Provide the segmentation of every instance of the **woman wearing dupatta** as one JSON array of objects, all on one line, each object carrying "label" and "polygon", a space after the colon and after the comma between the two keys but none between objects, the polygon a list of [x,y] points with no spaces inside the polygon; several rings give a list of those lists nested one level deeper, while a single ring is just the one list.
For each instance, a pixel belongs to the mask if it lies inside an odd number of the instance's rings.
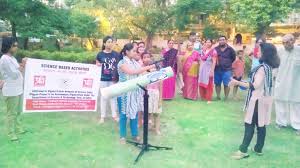
[{"label": "woman wearing dupatta", "polygon": [[184,85],[183,90],[183,97],[187,99],[196,100],[198,97],[198,81],[199,61],[200,57],[199,52],[198,52],[193,49],[193,44],[192,42],[188,42],[187,47],[187,51],[182,53],[184,55],[182,59],[182,72]]},{"label": "woman wearing dupatta", "polygon": [[[130,121],[131,134],[134,141],[139,141],[138,132],[138,113],[141,110],[140,105],[143,101],[141,95],[141,89],[137,89],[128,92],[121,95],[119,99],[119,105],[120,119],[119,124],[120,136],[120,140],[121,144],[126,144],[126,136],[127,132],[126,128],[127,124],[127,120],[128,118]],[[118,64],[119,82],[125,82],[137,78],[141,74],[151,69],[155,68],[155,65],[141,67],[139,63],[135,60],[136,56],[136,50],[133,45],[134,44],[129,43],[124,46],[121,53],[124,57]]]},{"label": "woman wearing dupatta", "polygon": [[173,40],[168,40],[168,48],[167,48],[162,51],[163,59],[164,57],[163,65],[164,67],[168,67],[168,66],[172,67],[174,74],[174,76],[163,81],[163,83],[162,98],[165,100],[170,100],[174,98],[175,94],[176,81],[177,67],[177,58],[178,50],[177,50],[173,48],[174,42]]},{"label": "woman wearing dupatta", "polygon": [[208,105],[210,103],[212,99],[214,83],[213,84],[214,76],[214,71],[216,63],[217,57],[217,53],[215,49],[213,48],[212,47],[212,41],[211,39],[207,39],[205,43],[205,48],[201,54],[201,65],[199,73],[199,92],[202,100],[203,100],[207,101]]},{"label": "woman wearing dupatta", "polygon": [[257,140],[256,145],[251,150],[259,156],[263,155],[262,149],[263,149],[265,143],[266,131],[266,126],[270,124],[271,120],[272,102],[272,91],[273,79],[272,70],[278,68],[280,64],[280,60],[277,54],[276,48],[273,44],[267,43],[260,44],[261,54],[260,62],[261,64],[252,71],[251,76],[250,82],[246,82],[238,81],[232,78],[230,84],[230,85],[235,86],[240,86],[248,88],[248,92],[244,108],[245,113],[244,124],[245,129],[244,133],[244,137],[242,143],[239,148],[239,150],[232,155],[232,158],[237,159],[241,159],[249,157],[249,154],[247,153],[249,145],[250,145],[254,134],[255,126],[257,130]]}]

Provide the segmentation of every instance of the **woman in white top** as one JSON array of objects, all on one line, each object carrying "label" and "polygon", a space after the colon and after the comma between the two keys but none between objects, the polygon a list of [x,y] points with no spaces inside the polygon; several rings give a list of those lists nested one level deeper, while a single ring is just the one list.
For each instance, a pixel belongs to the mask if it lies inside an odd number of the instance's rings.
[{"label": "woman in white top", "polygon": [[18,140],[17,134],[25,133],[24,129],[21,127],[20,118],[22,104],[21,101],[21,97],[23,93],[23,78],[22,73],[24,69],[25,59],[22,60],[23,64],[19,65],[16,59],[13,55],[16,53],[18,46],[17,42],[12,38],[4,38],[2,42],[2,46],[1,51],[3,54],[0,60],[0,70],[4,83],[2,89],[2,93],[7,107],[6,116],[6,122],[8,130],[8,135],[11,141],[15,141]]}]

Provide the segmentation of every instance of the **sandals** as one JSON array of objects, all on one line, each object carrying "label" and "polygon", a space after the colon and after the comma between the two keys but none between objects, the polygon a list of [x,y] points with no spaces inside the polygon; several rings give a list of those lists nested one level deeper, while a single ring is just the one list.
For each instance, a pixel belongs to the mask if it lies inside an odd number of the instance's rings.
[{"label": "sandals", "polygon": [[248,158],[249,156],[249,154],[241,152],[242,151],[238,151],[232,154],[234,155],[230,156],[234,159],[239,160],[244,158]]},{"label": "sandals", "polygon": [[126,143],[126,138],[120,138],[120,144],[125,145]]},{"label": "sandals", "polygon": [[264,153],[255,151],[255,148],[251,148],[251,151],[255,153],[256,155],[260,156],[264,155],[262,154]]}]

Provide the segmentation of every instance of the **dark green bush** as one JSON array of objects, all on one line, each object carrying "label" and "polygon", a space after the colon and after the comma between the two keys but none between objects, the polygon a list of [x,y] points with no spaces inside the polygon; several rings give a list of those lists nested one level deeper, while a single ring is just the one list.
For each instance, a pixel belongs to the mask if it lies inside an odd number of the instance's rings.
[{"label": "dark green bush", "polygon": [[44,50],[51,51],[55,52],[54,51],[58,50],[58,48],[56,44],[56,38],[52,37],[53,38],[45,38],[42,43],[42,49]]},{"label": "dark green bush", "polygon": [[73,52],[78,53],[87,51],[84,49],[84,48],[72,46],[64,46],[61,50],[61,51],[66,52]]}]

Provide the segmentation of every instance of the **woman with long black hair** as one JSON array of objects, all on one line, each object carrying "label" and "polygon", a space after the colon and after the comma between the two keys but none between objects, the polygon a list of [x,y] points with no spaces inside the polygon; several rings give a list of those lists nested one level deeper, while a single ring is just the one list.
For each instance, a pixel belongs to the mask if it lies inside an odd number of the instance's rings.
[{"label": "woman with long black hair", "polygon": [[[101,74],[100,88],[103,88],[108,87],[114,84],[118,81],[118,77],[117,66],[119,62],[121,59],[121,55],[113,50],[113,44],[114,46],[113,37],[109,36],[106,36],[103,40],[102,51],[99,52],[96,58],[96,64],[102,67]],[[103,123],[106,117],[107,104],[108,102],[107,100],[101,97],[100,98],[101,114],[99,123]],[[116,98],[113,98],[109,100],[111,106],[112,116],[115,121],[118,121],[119,119],[117,116],[117,102]]]},{"label": "woman with long black hair", "polygon": [[[137,90],[130,91],[120,96],[119,100],[120,122],[119,121],[120,127],[120,140],[123,145],[126,141],[126,137],[127,129],[126,131],[127,119],[131,120],[130,121],[131,134],[134,141],[139,141],[138,132],[138,112],[140,112],[140,105],[143,100],[141,98],[139,89],[135,89]],[[122,60],[118,63],[119,82],[125,82],[132,79],[136,78],[141,74],[151,69],[155,68],[155,65],[151,65],[143,67],[135,60],[137,54],[133,44],[129,43],[125,45],[124,46],[121,52],[121,54],[124,56]]]}]

